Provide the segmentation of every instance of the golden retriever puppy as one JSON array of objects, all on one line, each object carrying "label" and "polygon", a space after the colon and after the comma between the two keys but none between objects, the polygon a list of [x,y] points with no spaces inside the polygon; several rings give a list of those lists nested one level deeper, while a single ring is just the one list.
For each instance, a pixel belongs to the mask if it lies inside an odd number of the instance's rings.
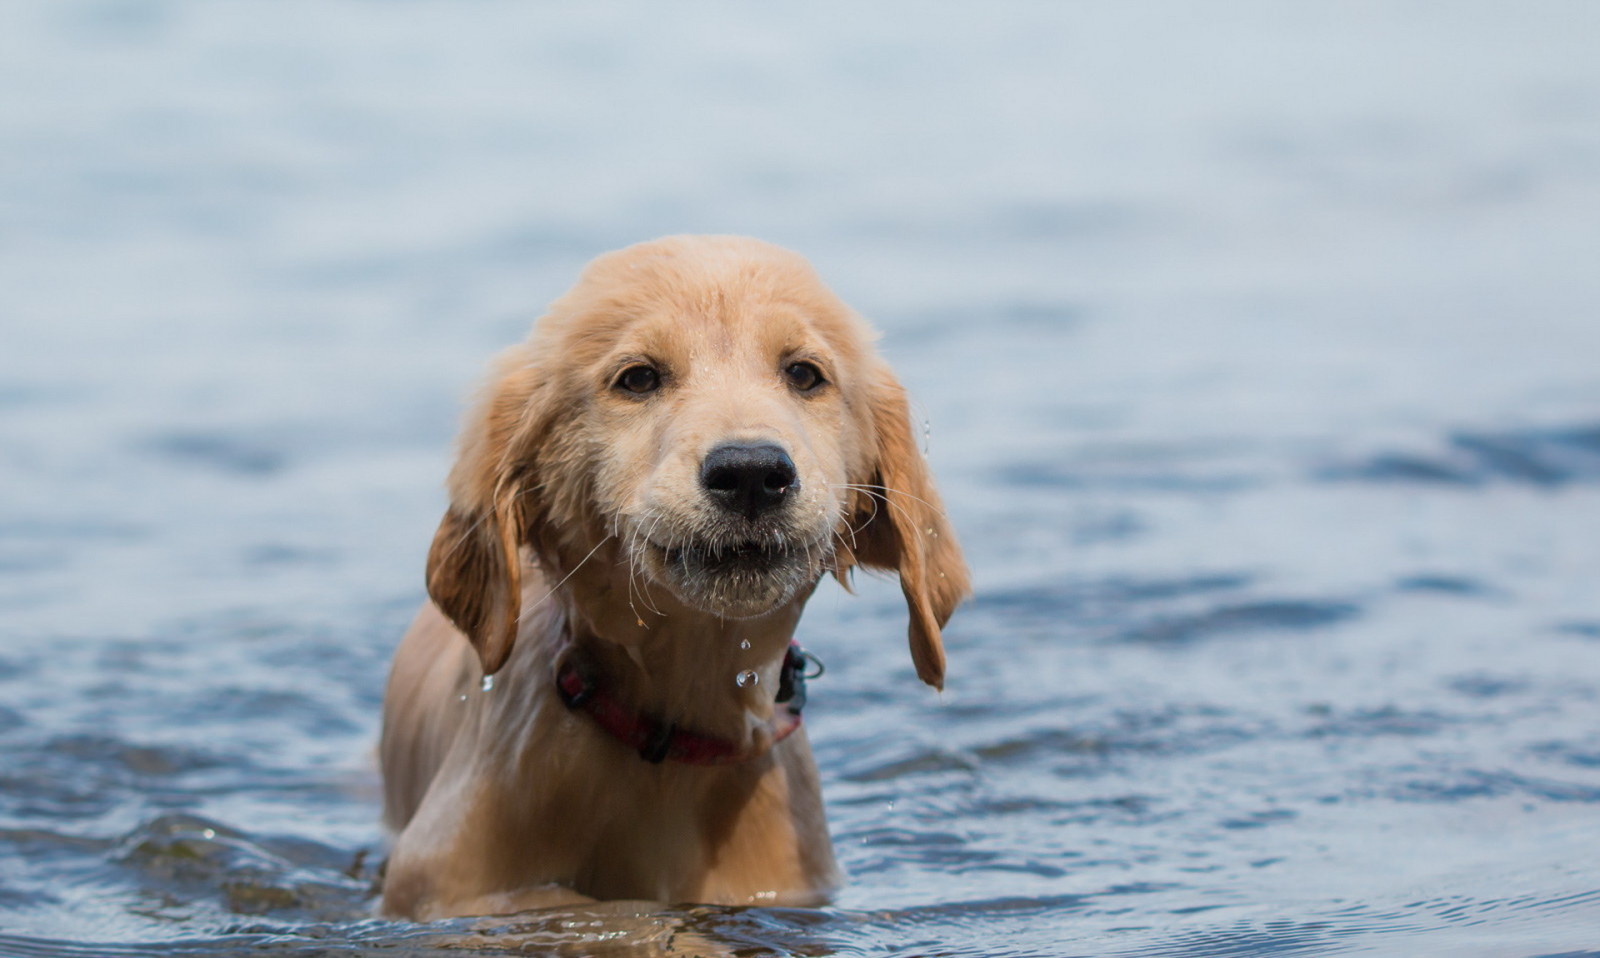
[{"label": "golden retriever puppy", "polygon": [[796,692],[802,659],[790,646],[803,606],[824,573],[846,580],[855,565],[897,573],[909,610],[910,651],[921,680],[941,688],[945,664],[940,630],[969,587],[963,559],[915,442],[903,389],[871,347],[871,332],[793,253],[742,237],[671,237],[599,257],[537,323],[529,340],[501,355],[487,390],[468,419],[448,485],[450,500],[427,559],[428,602],[401,642],[387,687],[381,752],[387,824],[396,832],[384,888],[383,911],[417,919],[503,913],[597,898],[737,904],[821,903],[839,880]]}]

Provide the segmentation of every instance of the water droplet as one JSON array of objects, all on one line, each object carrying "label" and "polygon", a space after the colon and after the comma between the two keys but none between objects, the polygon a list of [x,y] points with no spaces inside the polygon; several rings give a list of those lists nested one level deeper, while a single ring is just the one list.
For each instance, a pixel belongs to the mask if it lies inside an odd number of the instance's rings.
[{"label": "water droplet", "polygon": [[739,646],[741,650],[747,650],[751,649],[751,642],[747,639],[741,640],[741,641]]},{"label": "water droplet", "polygon": [[759,676],[754,670],[745,670],[737,675],[735,680],[737,685],[742,688],[755,686],[759,681]]},{"label": "water droplet", "polygon": [[203,837],[208,840],[215,839],[216,833],[214,829],[209,828],[205,828],[202,832]]},{"label": "water droplet", "polygon": [[481,688],[483,692],[490,692],[494,687],[494,675],[485,675],[482,681]]}]

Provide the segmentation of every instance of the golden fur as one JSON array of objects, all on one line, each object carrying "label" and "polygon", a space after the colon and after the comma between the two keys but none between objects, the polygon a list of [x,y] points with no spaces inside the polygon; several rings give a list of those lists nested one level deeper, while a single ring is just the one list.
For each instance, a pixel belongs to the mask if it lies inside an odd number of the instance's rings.
[{"label": "golden fur", "polygon": [[[449,481],[450,500],[427,560],[429,596],[397,652],[385,699],[382,750],[386,821],[396,833],[384,888],[384,912],[419,919],[508,912],[593,898],[736,904],[821,902],[838,881],[815,768],[803,729],[774,746],[771,722],[780,666],[804,604],[822,573],[846,578],[856,565],[898,573],[910,615],[909,644],[920,679],[941,688],[945,666],[940,630],[967,590],[967,571],[913,436],[904,391],[872,348],[867,326],[824,287],[801,257],[763,243],[734,237],[671,237],[599,257],[537,323],[530,339],[501,355],[487,390],[468,419]],[[597,667],[617,697],[643,712],[746,746],[749,760],[723,767],[648,763],[557,697],[553,663],[573,653]],[[796,477],[784,506],[758,525],[719,513],[702,488],[701,466],[712,447],[731,442],[775,444],[791,456]],[[690,558],[758,536],[768,564],[741,578]],[[636,394],[618,383],[641,364],[659,373],[659,389]],[[811,390],[786,377],[798,362],[820,372],[824,383]]]}]

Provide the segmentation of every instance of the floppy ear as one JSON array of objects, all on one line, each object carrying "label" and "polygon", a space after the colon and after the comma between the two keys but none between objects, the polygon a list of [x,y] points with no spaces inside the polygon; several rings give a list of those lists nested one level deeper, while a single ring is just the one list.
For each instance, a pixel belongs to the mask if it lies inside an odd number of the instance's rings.
[{"label": "floppy ear", "polygon": [[520,617],[520,550],[529,532],[531,505],[521,494],[532,481],[534,439],[541,428],[534,374],[519,348],[502,357],[500,372],[470,415],[448,483],[450,503],[434,537],[427,561],[427,591],[434,602],[474,645],[486,676],[494,673],[506,662],[515,641]]},{"label": "floppy ear", "polygon": [[918,676],[927,684],[942,689],[945,666],[941,630],[960,601],[969,594],[968,573],[956,538],[946,516],[926,463],[915,442],[904,388],[884,369],[870,392],[871,417],[875,435],[876,465],[870,491],[859,498],[856,513],[870,516],[853,537],[851,552],[864,566],[897,572],[909,610],[909,645]]}]

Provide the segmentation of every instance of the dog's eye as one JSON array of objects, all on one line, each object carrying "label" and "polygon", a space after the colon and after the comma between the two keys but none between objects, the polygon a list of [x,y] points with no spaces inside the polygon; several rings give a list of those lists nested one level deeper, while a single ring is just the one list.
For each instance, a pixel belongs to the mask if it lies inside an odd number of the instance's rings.
[{"label": "dog's eye", "polygon": [[802,392],[809,392],[823,385],[825,381],[819,369],[813,364],[806,362],[797,362],[788,366],[784,372],[791,385]]},{"label": "dog's eye", "polygon": [[647,365],[636,365],[628,368],[621,373],[616,382],[616,387],[632,393],[641,395],[651,393],[660,387],[660,375],[655,369]]}]

